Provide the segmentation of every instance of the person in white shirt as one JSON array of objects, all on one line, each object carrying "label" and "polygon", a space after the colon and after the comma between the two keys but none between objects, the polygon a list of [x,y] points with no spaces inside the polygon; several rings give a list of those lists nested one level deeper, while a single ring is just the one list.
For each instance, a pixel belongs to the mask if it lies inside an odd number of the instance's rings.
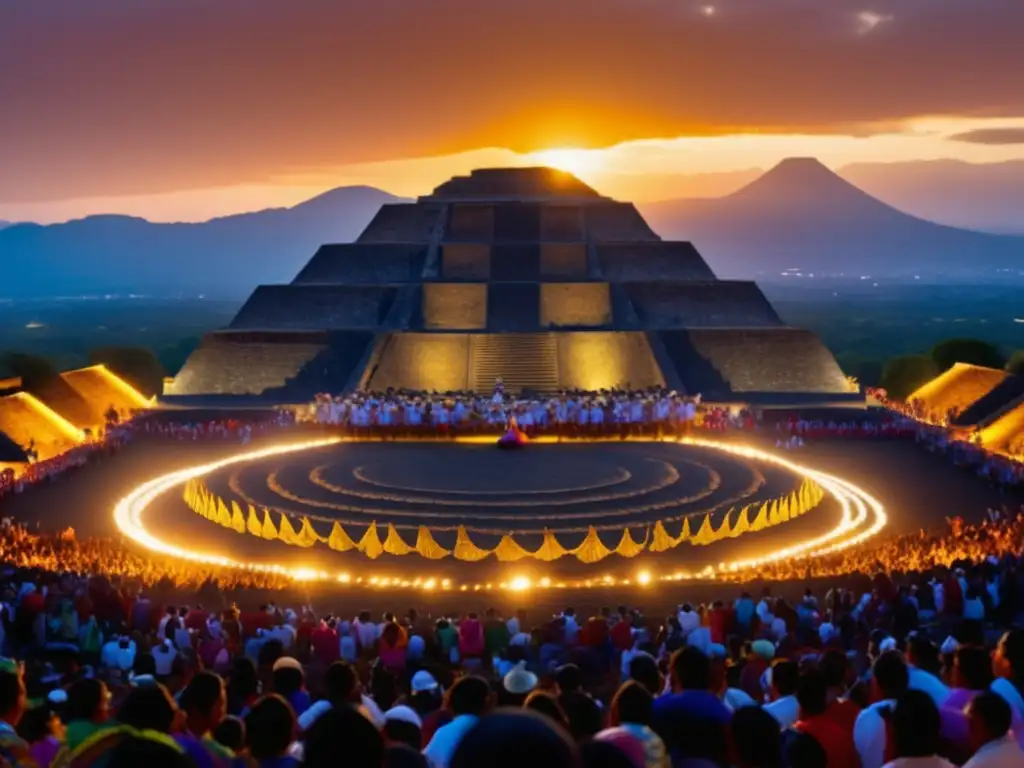
[{"label": "person in white shirt", "polygon": [[778,660],[773,664],[771,671],[770,703],[764,705],[764,709],[778,721],[782,730],[792,727],[799,720],[800,708],[795,694],[799,675],[799,668],[795,662],[788,660]]},{"label": "person in white shirt", "polygon": [[699,615],[692,607],[689,603],[682,605],[677,615],[677,618],[684,635],[687,635],[701,625],[701,620]]},{"label": "person in white shirt", "polygon": [[136,643],[126,636],[115,636],[103,646],[101,654],[101,665],[113,670],[124,672],[133,669],[136,653]]},{"label": "person in white shirt", "polygon": [[1011,732],[1012,714],[1010,707],[1002,697],[995,693],[985,692],[974,698],[967,706],[969,729],[972,744],[976,751],[972,758],[965,764],[964,768],[1024,768],[1024,753]]},{"label": "person in white shirt", "polygon": [[372,651],[379,636],[379,631],[377,625],[373,622],[369,611],[362,611],[353,623],[352,628],[355,637],[359,644],[361,652],[367,652]]},{"label": "person in white shirt", "polygon": [[876,702],[860,712],[855,722],[854,731],[854,743],[861,762],[861,768],[880,768],[885,764],[886,742],[886,718],[890,716],[895,707],[896,700],[907,692],[909,681],[908,669],[902,654],[893,650],[882,653],[875,661],[872,669],[871,684],[872,699]]},{"label": "person in white shirt", "polygon": [[166,640],[152,649],[156,673],[158,677],[164,677],[171,674],[174,660],[177,656],[177,651],[170,640]]},{"label": "person in white shirt", "polygon": [[891,716],[891,727],[893,744],[889,745],[897,758],[885,764],[885,768],[955,768],[953,764],[937,754],[940,744],[941,721],[938,709],[928,694],[922,691],[907,691],[897,702]]},{"label": "person in white shirt", "polygon": [[455,716],[453,720],[437,730],[423,752],[431,768],[447,768],[462,739],[487,711],[490,701],[490,686],[484,679],[474,676],[460,678],[449,691],[447,699],[448,706]]}]

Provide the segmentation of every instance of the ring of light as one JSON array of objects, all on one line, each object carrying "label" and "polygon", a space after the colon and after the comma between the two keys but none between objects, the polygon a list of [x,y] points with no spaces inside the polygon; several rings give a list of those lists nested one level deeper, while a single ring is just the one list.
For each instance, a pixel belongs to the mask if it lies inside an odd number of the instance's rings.
[{"label": "ring of light", "polygon": [[[818,557],[856,545],[879,533],[887,523],[887,515],[883,505],[871,494],[847,480],[794,463],[782,457],[753,447],[728,444],[696,438],[683,438],[680,443],[724,452],[777,465],[816,482],[838,502],[842,517],[835,527],[826,533],[751,559],[721,563],[717,571],[734,572],[784,560],[802,557]],[[121,533],[147,549],[176,558],[218,566],[277,573],[301,580],[349,580],[343,576],[273,564],[242,562],[222,555],[186,550],[163,541],[147,531],[142,522],[142,515],[150,504],[164,494],[189,480],[232,465],[342,443],[342,438],[328,438],[261,449],[168,473],[141,484],[117,502],[113,511],[114,521]],[[710,567],[696,575],[679,573],[663,576],[662,581],[714,575],[716,571]],[[869,508],[875,519],[869,524]],[[372,578],[369,583],[377,584],[377,578]]]}]

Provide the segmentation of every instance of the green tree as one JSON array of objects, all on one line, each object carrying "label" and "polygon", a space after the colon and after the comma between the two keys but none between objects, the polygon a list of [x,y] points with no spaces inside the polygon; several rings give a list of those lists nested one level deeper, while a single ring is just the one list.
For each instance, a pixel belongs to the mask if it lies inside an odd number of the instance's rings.
[{"label": "green tree", "polygon": [[881,385],[887,392],[890,398],[898,400],[904,400],[918,388],[934,378],[940,373],[933,358],[921,355],[911,355],[893,358],[887,362],[882,372]]},{"label": "green tree", "polygon": [[111,346],[96,348],[90,351],[89,356],[91,364],[102,364],[148,397],[161,392],[166,371],[157,357],[151,350],[141,347],[123,347]]},{"label": "green tree", "polygon": [[934,346],[930,355],[938,367],[940,373],[950,369],[955,363],[964,363],[991,368],[1001,369],[1005,365],[1006,361],[996,346],[987,342],[975,339],[963,338],[954,338],[940,342]]},{"label": "green tree", "polygon": [[1024,375],[1024,350],[1016,350],[1010,357],[1006,365],[1006,370],[1013,374],[1020,375]]},{"label": "green tree", "polygon": [[4,367],[14,376],[22,378],[22,388],[29,391],[40,391],[59,377],[59,373],[48,359],[35,355],[23,353],[8,353],[4,359]]}]

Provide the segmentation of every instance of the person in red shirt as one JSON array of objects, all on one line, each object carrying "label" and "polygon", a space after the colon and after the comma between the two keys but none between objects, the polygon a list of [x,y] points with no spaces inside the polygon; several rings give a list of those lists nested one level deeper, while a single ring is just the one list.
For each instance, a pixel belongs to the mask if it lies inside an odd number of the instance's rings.
[{"label": "person in red shirt", "polygon": [[607,646],[608,640],[608,628],[607,619],[602,616],[592,616],[583,626],[580,633],[580,644],[585,647],[594,648],[603,648]]},{"label": "person in red shirt", "polygon": [[731,623],[732,613],[731,609],[726,608],[722,601],[719,600],[714,602],[708,617],[708,624],[711,635],[711,642],[724,645]]},{"label": "person in red shirt", "polygon": [[332,618],[326,622],[322,621],[311,633],[311,642],[314,658],[325,667],[336,661],[340,660],[340,651],[339,638],[336,628],[336,621]]},{"label": "person in red shirt", "polygon": [[208,616],[207,612],[203,609],[201,605],[189,609],[184,618],[184,625],[186,629],[193,630],[197,632],[206,627]]},{"label": "person in red shirt", "polygon": [[846,655],[841,650],[831,649],[823,653],[819,662],[819,668],[824,676],[827,692],[827,707],[825,715],[832,720],[845,732],[852,736],[857,718],[861,710],[857,704],[844,697],[850,685],[852,671]]},{"label": "person in red shirt", "polygon": [[620,618],[612,627],[609,634],[613,648],[620,654],[631,649],[634,643],[631,618],[620,611]]},{"label": "person in red shirt", "polygon": [[828,689],[825,676],[820,669],[805,669],[801,674],[797,684],[797,700],[799,704],[799,718],[794,726],[795,730],[813,737],[825,752],[829,768],[858,768],[860,761],[854,744],[852,727],[847,731],[835,720],[828,715]]}]

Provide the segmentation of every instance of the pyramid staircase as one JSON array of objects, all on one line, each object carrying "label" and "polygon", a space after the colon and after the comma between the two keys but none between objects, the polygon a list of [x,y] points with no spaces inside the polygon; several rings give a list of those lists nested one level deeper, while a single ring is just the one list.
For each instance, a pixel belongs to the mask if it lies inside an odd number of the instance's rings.
[{"label": "pyramid staircase", "polygon": [[552,392],[558,389],[558,362],[556,337],[549,333],[518,334],[501,333],[492,335],[474,335],[470,337],[469,380],[471,388],[478,393],[489,393],[493,391],[497,378],[502,377],[507,393],[518,393],[525,389],[537,392]]}]

